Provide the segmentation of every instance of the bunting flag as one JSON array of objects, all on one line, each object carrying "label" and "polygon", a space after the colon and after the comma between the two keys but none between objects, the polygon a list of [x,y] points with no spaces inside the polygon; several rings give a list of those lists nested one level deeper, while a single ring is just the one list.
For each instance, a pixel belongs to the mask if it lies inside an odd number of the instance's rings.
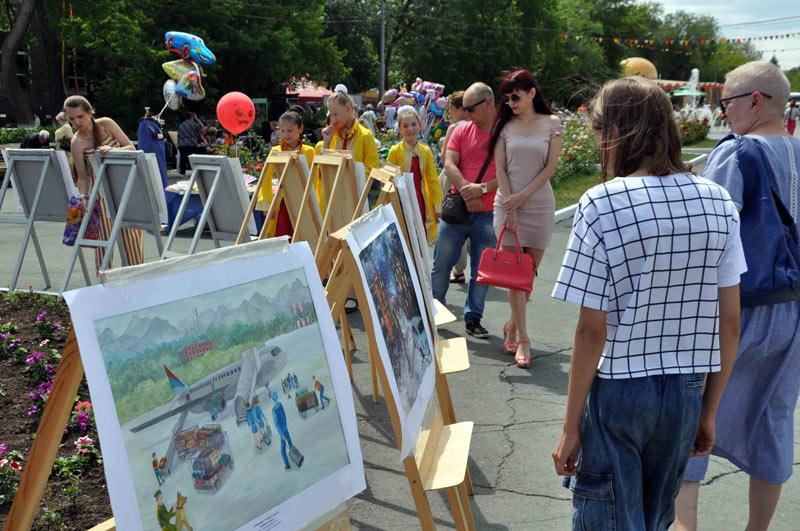
[{"label": "bunting flag", "polygon": [[[757,41],[774,40],[779,40],[800,37],[800,32],[794,32],[776,35],[766,35],[734,39],[721,38],[717,39],[663,40],[649,39],[627,39],[616,37],[611,39],[614,44],[631,45],[638,45],[642,48],[644,45],[657,46],[679,46],[688,47],[703,46],[717,44],[738,44]],[[601,43],[603,42],[604,38],[599,36],[573,35],[562,33],[558,37],[563,40],[576,39],[574,40],[589,39]]]}]

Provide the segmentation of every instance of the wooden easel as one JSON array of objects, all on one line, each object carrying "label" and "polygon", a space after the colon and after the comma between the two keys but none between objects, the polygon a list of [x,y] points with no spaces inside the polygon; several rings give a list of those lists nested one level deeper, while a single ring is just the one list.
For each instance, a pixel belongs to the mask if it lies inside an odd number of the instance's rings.
[{"label": "wooden easel", "polygon": [[[352,156],[349,152],[330,150],[324,150],[322,154],[315,156],[310,172],[312,176],[318,173],[326,206],[319,237],[316,243],[309,241],[319,268],[320,264],[319,259],[329,234],[343,227],[351,222],[358,206],[361,202],[355,175],[355,165]],[[298,215],[298,224],[304,223],[306,216],[313,215],[308,208],[303,208]],[[312,193],[312,186],[307,182],[302,204],[305,207],[308,198]],[[313,179],[309,179],[309,183],[313,183]]]},{"label": "wooden easel", "polygon": [[[436,529],[426,493],[433,490],[446,490],[456,528],[460,530],[475,530],[469,499],[467,462],[474,423],[468,422],[445,424],[440,408],[448,402],[442,402],[442,386],[447,383],[439,377],[438,359],[434,364],[436,375],[436,393],[439,401],[432,400],[426,423],[415,446],[415,454],[404,458],[403,463],[422,529],[426,531]],[[377,324],[373,322],[371,312],[363,310],[362,314],[369,343],[370,356],[376,369],[373,375],[373,391],[376,391],[378,378],[385,392],[385,398],[399,449],[402,448],[402,430],[396,401],[390,390],[386,369],[378,353],[376,340]],[[358,272],[354,254],[344,238],[350,230],[348,226],[331,236],[341,243],[342,273],[350,282],[342,282],[336,290],[330,292],[329,302],[333,301],[332,312],[340,311],[341,296],[354,286],[361,309],[369,308],[366,290]]]},{"label": "wooden easel", "polygon": [[[313,179],[306,175],[299,158],[300,154],[293,152],[273,152],[268,157],[263,171],[260,176],[250,203],[250,212],[255,208],[262,185],[272,187],[272,177],[268,174],[267,169],[273,169],[279,177],[278,187],[265,217],[264,223],[258,237],[259,240],[272,236],[268,232],[268,228],[272,220],[276,220],[281,204],[285,204],[291,221],[294,233],[292,242],[307,241],[317,243],[322,227],[322,219],[312,182],[310,196],[305,196],[305,190]],[[236,243],[240,244],[244,242],[247,231],[247,219],[245,219],[240,230]],[[303,217],[302,224],[298,224],[298,215],[306,209],[310,214]]]}]

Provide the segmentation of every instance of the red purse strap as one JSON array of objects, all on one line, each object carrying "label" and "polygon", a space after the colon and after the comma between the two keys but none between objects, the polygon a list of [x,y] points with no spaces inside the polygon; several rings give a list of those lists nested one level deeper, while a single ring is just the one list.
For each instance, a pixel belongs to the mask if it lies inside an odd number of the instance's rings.
[{"label": "red purse strap", "polygon": [[[499,251],[503,236],[506,230],[504,225],[498,238],[493,258],[496,259]],[[518,264],[521,263],[521,258],[522,252],[521,248],[516,231],[512,231],[516,241],[517,249],[517,255],[518,253],[517,260]]]}]

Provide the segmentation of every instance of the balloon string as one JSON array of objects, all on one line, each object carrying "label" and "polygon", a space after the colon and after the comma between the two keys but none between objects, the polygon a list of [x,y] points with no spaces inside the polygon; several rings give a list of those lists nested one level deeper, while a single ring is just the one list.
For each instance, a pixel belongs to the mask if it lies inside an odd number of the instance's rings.
[{"label": "balloon string", "polygon": [[165,103],[164,107],[161,110],[156,116],[155,118],[158,120],[161,120],[161,115],[167,108],[169,104],[169,100]]}]

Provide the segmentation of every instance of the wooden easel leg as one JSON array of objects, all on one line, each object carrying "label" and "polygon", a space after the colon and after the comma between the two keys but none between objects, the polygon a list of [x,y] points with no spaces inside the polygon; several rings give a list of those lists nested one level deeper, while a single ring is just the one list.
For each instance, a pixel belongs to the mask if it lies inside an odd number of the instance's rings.
[{"label": "wooden easel leg", "polygon": [[468,529],[465,518],[464,511],[458,488],[456,487],[451,487],[446,489],[448,499],[454,520],[455,526],[457,530],[464,531]]},{"label": "wooden easel leg", "polygon": [[74,330],[71,330],[67,339],[65,349],[55,377],[52,389],[41,419],[19,487],[4,527],[4,530],[30,529],[34,520],[64,432],[64,428],[67,424],[83,374],[83,368]]},{"label": "wooden easel leg", "polygon": [[466,490],[466,491],[469,496],[473,496],[474,492],[472,483],[471,478],[468,467],[465,471],[465,479],[464,483]]},{"label": "wooden easel leg", "polygon": [[475,525],[468,494],[467,479],[469,476],[468,470],[464,481],[457,487],[463,508],[468,529],[475,530]]},{"label": "wooden easel leg", "polygon": [[426,494],[423,489],[422,483],[414,456],[404,458],[403,462],[412,495],[419,518],[422,531],[431,531],[435,529],[435,525],[429,503]]}]

